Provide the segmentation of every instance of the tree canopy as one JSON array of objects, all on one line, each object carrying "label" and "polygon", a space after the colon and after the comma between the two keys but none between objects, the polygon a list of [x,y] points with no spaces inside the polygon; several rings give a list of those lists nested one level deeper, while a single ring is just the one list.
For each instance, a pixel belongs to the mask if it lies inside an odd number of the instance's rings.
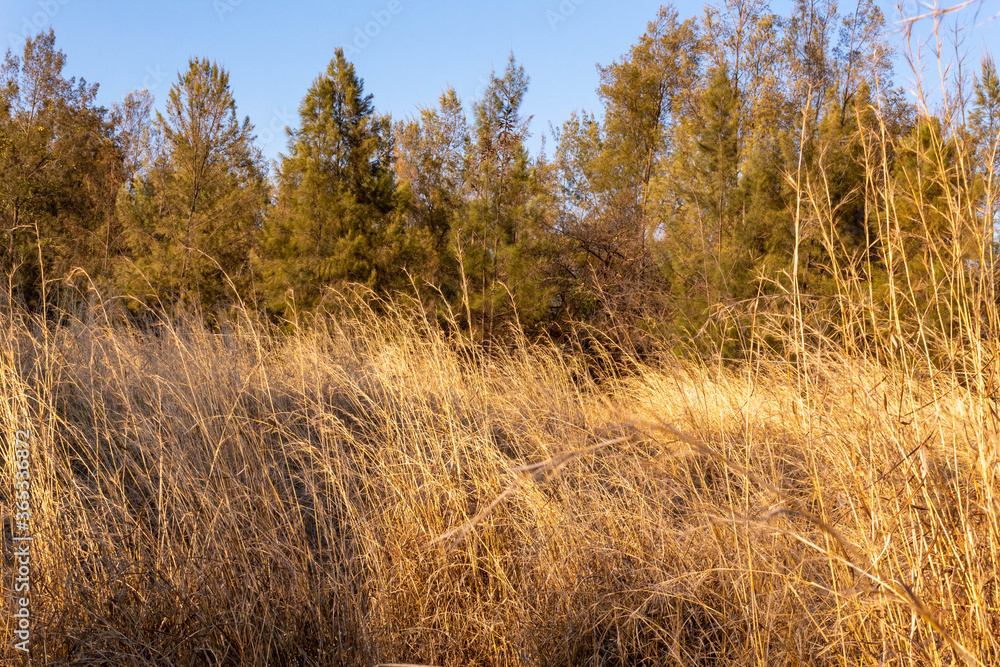
[{"label": "tree canopy", "polygon": [[[512,53],[502,70],[491,72],[480,98],[464,102],[448,87],[434,105],[399,121],[380,111],[353,63],[339,49],[305,93],[273,174],[264,162],[249,118],[240,119],[226,70],[207,58],[191,59],[156,112],[149,92],[139,90],[108,110],[95,104],[97,86],[63,75],[65,60],[51,31],[27,39],[22,54],[7,53],[0,76],[0,259],[14,294],[35,307],[84,282],[165,306],[192,299],[213,306],[242,298],[278,315],[317,308],[329,292],[361,284],[382,295],[403,291],[417,295],[440,320],[460,327],[476,340],[492,340],[515,327],[560,332],[582,323],[610,330],[623,324],[651,334],[690,337],[713,331],[719,315],[783,293],[841,304],[881,302],[890,286],[907,285],[912,310],[950,289],[956,262],[989,274],[994,240],[998,215],[1000,84],[993,59],[984,59],[959,110],[942,118],[908,104],[895,82],[883,15],[873,0],[865,0],[844,13],[830,0],[795,0],[784,17],[762,0],[723,0],[686,19],[671,4],[662,7],[626,54],[596,69],[600,110],[579,110],[552,132],[553,150],[531,155],[526,144],[535,128],[525,106],[531,78]],[[955,217],[956,191],[968,213]]]}]

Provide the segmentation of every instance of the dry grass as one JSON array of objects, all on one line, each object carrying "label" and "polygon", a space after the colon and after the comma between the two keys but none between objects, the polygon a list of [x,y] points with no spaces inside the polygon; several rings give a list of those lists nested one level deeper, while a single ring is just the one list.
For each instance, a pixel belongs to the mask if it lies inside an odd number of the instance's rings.
[{"label": "dry grass", "polygon": [[[881,122],[856,128],[868,180],[862,193],[876,243],[854,264],[831,267],[837,297],[820,303],[792,288],[734,317],[748,362],[731,364],[626,358],[629,374],[594,379],[581,355],[522,341],[490,357],[426,324],[415,308],[381,305],[379,317],[361,304],[288,334],[241,310],[211,331],[196,317],[163,319],[142,330],[124,323],[115,305],[100,304],[46,319],[8,306],[0,315],[0,409],[3,533],[2,658],[15,664],[12,565],[13,432],[32,429],[32,661],[37,664],[763,665],[1000,665],[1000,514],[997,311],[994,231],[1000,178],[971,164],[955,104],[946,100],[942,135],[920,155],[939,195],[893,174],[889,156],[895,149]],[[837,201],[831,201],[822,159],[817,179],[786,175],[798,194],[794,239],[818,238],[837,256]],[[874,264],[886,268],[882,284],[873,287]]]},{"label": "dry grass", "polygon": [[[2,316],[0,427],[6,435],[27,426],[33,433],[33,658],[56,664],[484,664],[599,665],[783,664],[838,665],[996,664],[999,660],[997,423],[991,398],[948,378],[923,379],[845,357],[814,359],[804,373],[778,363],[722,370],[678,362],[646,364],[635,375],[595,383],[578,358],[555,347],[519,345],[490,360],[473,354],[401,309],[382,319],[361,310],[286,337],[245,317],[212,333],[190,318],[141,331],[119,323],[99,306],[52,327],[17,311]],[[4,515],[4,608],[11,606],[11,517]],[[12,443],[4,448],[3,511],[13,491]],[[12,637],[12,616],[3,613],[0,631]],[[5,639],[4,658],[18,657]]]}]

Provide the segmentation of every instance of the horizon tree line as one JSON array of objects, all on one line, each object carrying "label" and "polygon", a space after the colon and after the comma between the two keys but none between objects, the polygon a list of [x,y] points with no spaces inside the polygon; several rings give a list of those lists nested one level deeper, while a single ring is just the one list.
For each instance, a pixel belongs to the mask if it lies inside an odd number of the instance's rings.
[{"label": "horizon tree line", "polygon": [[[598,70],[601,113],[578,111],[553,131],[553,156],[528,154],[529,118],[522,109],[530,78],[512,54],[502,72],[493,72],[470,117],[453,88],[413,118],[396,121],[379,109],[341,48],[305,93],[273,175],[262,155],[248,117],[239,118],[226,71],[210,59],[193,58],[171,87],[161,113],[148,91],[135,91],[107,109],[96,104],[97,85],[63,75],[65,59],[51,30],[26,39],[22,55],[8,51],[0,71],[0,262],[10,295],[33,309],[91,288],[167,307],[191,301],[216,309],[239,298],[278,316],[317,308],[327,290],[358,283],[382,294],[415,291],[442,320],[455,321],[477,339],[491,339],[513,324],[528,330],[555,330],[578,321],[609,328],[623,324],[659,335],[701,332],[715,312],[785,291],[841,299],[845,276],[867,285],[872,304],[884,298],[897,271],[940,281],[935,269],[970,250],[974,235],[995,235],[997,203],[982,179],[1000,171],[1000,84],[993,59],[984,57],[962,102],[963,121],[922,113],[895,84],[883,15],[872,0],[841,16],[833,0],[795,0],[788,17],[774,14],[765,0],[724,0],[683,21],[675,8],[665,4],[626,55]],[[973,184],[975,223],[960,230],[935,213],[957,181]],[[880,216],[876,192],[887,183],[913,205],[897,207],[895,236]],[[885,261],[887,246],[901,243],[905,266]]]}]

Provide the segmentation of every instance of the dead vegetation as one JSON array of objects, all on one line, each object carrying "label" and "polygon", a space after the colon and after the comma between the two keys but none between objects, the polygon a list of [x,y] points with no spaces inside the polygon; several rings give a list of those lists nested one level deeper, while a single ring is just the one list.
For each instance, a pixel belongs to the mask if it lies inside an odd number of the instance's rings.
[{"label": "dead vegetation", "polygon": [[[39,319],[17,312],[4,314],[2,431],[32,428],[33,660],[58,664],[672,664],[994,664],[998,658],[998,466],[994,399],[948,376],[925,379],[848,357],[816,359],[796,370],[778,363],[714,368],[682,362],[642,365],[640,372],[595,385],[579,367],[581,360],[553,346],[521,344],[494,357],[476,356],[401,308],[389,317],[333,317],[288,336],[243,315],[212,332],[190,318],[139,331],[116,320],[108,306],[45,328]],[[13,493],[12,445],[5,448],[4,496]],[[10,560],[11,516],[4,516],[5,559]],[[5,607],[11,604],[11,568],[4,567]],[[12,636],[11,616],[3,614],[4,636]]]}]

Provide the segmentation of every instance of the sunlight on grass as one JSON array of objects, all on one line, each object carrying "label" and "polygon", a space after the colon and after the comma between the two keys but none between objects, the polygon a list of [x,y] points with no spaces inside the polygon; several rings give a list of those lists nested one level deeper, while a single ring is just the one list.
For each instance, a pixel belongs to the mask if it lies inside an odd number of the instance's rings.
[{"label": "sunlight on grass", "polygon": [[994,400],[953,378],[922,379],[843,356],[817,359],[809,365],[810,399],[805,400],[784,363],[720,369],[682,362],[635,362],[638,373],[593,376],[582,358],[554,346],[519,344],[489,359],[402,308],[378,317],[354,305],[354,316],[331,316],[289,337],[243,314],[210,332],[195,319],[166,321],[142,331],[123,324],[112,308],[89,308],[54,328],[20,312],[4,315],[2,422],[6,432],[29,423],[33,429],[37,644],[51,656],[81,663],[124,654],[137,664],[170,662],[292,663],[304,653],[325,661],[442,664],[789,664],[904,664],[993,663],[1000,654],[997,642],[997,440],[985,424]]}]

